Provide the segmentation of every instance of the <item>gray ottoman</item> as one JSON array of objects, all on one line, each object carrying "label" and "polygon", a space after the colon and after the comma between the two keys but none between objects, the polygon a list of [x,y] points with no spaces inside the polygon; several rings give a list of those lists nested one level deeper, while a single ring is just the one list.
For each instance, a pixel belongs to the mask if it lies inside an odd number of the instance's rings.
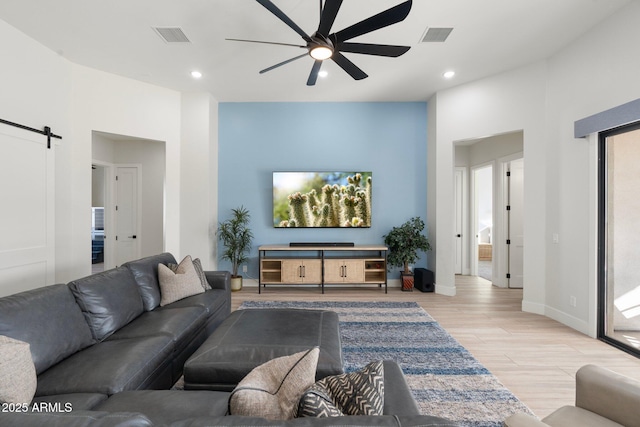
[{"label": "gray ottoman", "polygon": [[343,365],[338,317],[335,312],[319,310],[285,309],[249,309],[234,311],[186,362],[184,366],[185,389],[231,391],[255,367],[272,359],[304,351],[316,346],[320,347],[320,352],[316,376],[316,380],[329,376],[343,373]]}]

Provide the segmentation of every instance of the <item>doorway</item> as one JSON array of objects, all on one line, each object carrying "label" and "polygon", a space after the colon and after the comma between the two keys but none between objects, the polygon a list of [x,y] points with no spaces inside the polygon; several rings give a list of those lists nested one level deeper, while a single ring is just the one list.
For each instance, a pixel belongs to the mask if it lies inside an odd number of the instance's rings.
[{"label": "doorway", "polygon": [[630,125],[600,134],[599,149],[599,186],[598,277],[598,337],[604,341],[640,357],[640,286],[637,279],[640,273],[640,265],[637,261],[638,247],[640,243],[640,200],[637,196],[640,192],[640,170],[637,166],[640,161],[640,123]]},{"label": "doorway", "polygon": [[[103,132],[92,131],[92,149],[93,165],[104,168],[104,201],[95,202],[104,205],[104,269],[110,269],[118,266],[127,261],[164,252],[166,148],[165,142]],[[92,194],[99,191],[92,186]],[[103,188],[96,182],[96,188]]]},{"label": "doorway", "polygon": [[[523,160],[524,134],[521,130],[482,138],[457,141],[454,144],[455,165],[454,174],[458,174],[460,169],[468,171],[463,181],[463,232],[462,244],[463,274],[487,278],[495,286],[506,288],[510,286],[509,277],[509,249],[507,243],[509,232],[507,210],[509,195],[506,189],[508,184],[505,176],[514,161]],[[520,186],[520,200],[524,200],[523,195],[524,188]],[[524,275],[519,272],[520,279],[524,282]],[[457,234],[457,228],[452,230],[455,238]],[[522,173],[520,183],[524,182],[524,173]],[[523,239],[519,251],[523,253]],[[454,180],[456,193],[459,185]],[[457,204],[460,196],[456,194],[455,199]],[[523,215],[521,228],[524,229]],[[523,237],[522,230],[518,236]],[[521,267],[525,262],[521,259]],[[458,250],[455,246],[457,256]]]},{"label": "doorway", "polygon": [[92,165],[91,224],[91,254],[92,274],[100,272],[105,270],[105,241],[107,218],[105,214],[105,206],[107,206],[107,185],[110,167],[106,165],[95,162]]},{"label": "doorway", "polygon": [[493,165],[489,164],[476,168],[472,169],[473,207],[473,236],[474,236],[472,248],[473,260],[472,271],[478,276],[486,280],[493,282],[493,236],[494,216],[493,207],[494,203],[493,190]]}]

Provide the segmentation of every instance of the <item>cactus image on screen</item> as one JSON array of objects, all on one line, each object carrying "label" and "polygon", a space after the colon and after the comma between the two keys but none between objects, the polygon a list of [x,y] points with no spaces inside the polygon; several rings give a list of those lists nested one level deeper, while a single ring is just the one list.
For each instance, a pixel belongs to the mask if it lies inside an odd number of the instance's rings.
[{"label": "cactus image on screen", "polygon": [[371,227],[371,211],[372,177],[371,172],[273,172],[273,215],[274,227]]}]

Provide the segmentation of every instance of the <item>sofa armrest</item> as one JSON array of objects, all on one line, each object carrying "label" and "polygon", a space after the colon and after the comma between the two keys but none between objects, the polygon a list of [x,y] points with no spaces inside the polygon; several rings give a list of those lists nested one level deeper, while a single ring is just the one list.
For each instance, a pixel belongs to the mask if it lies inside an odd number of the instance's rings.
[{"label": "sofa armrest", "polygon": [[576,406],[594,413],[623,425],[637,425],[638,407],[640,407],[640,381],[621,375],[607,369],[593,365],[586,365],[579,369],[576,375]]},{"label": "sofa armrest", "polygon": [[210,285],[214,289],[220,289],[224,290],[231,291],[231,273],[228,271],[205,271],[206,278]]},{"label": "sofa armrest", "polygon": [[503,426],[506,427],[549,427],[548,425],[534,417],[530,415],[523,413],[518,413],[511,416],[504,421]]}]

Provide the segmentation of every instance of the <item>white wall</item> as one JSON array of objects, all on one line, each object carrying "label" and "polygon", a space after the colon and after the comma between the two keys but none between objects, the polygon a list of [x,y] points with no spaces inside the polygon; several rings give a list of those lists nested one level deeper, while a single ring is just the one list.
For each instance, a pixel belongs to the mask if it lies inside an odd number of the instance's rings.
[{"label": "white wall", "polygon": [[[520,69],[438,93],[429,103],[429,119],[428,194],[436,199],[428,204],[435,207],[435,219],[429,211],[431,233],[435,232],[435,241],[436,289],[448,294],[455,293],[453,257],[454,231],[453,219],[450,214],[453,209],[454,142],[524,130],[524,156],[527,160],[527,168],[525,172],[525,205],[529,206],[525,215],[525,233],[526,245],[525,266],[525,283],[524,298],[529,311],[544,312],[544,254],[545,202],[536,199],[544,193],[545,183],[544,145],[545,137],[544,124],[546,65],[540,62]],[[534,194],[536,198],[535,204],[531,199]]]},{"label": "white wall", "polygon": [[[453,204],[452,198],[453,142],[520,129],[524,130],[525,186],[525,275],[523,309],[549,316],[592,336],[595,332],[595,267],[596,149],[594,140],[573,139],[574,121],[640,97],[640,80],[636,77],[640,66],[640,57],[628,54],[635,51],[640,37],[640,2],[631,2],[628,6],[546,61],[437,93],[435,107],[429,109],[429,125],[436,141],[430,136],[431,149],[429,159],[429,169],[435,168],[435,179],[428,178],[429,195],[436,191],[436,219],[430,228],[436,227],[437,238],[436,281],[453,287],[452,243],[453,225],[449,213]],[[569,304],[570,296],[576,296],[576,308]],[[559,244],[552,243],[553,233],[559,234]]]},{"label": "white wall", "polygon": [[[0,118],[39,128],[50,126],[53,132],[64,137],[56,146],[56,282],[67,282],[90,273],[90,233],[92,130],[166,142],[166,183],[165,250],[172,252],[177,257],[183,256],[181,244],[189,250],[210,251],[213,245],[209,231],[212,214],[218,207],[209,203],[218,191],[210,186],[218,181],[210,172],[201,179],[192,179],[187,186],[181,184],[181,170],[193,160],[193,153],[184,157],[181,145],[182,132],[188,132],[189,123],[183,123],[182,93],[150,85],[77,65],[37,43],[0,19],[0,38],[11,42],[3,44],[3,58],[11,58],[0,66],[0,81],[4,82],[0,99]],[[207,95],[208,105],[197,106],[207,112],[203,115],[208,135],[204,143],[198,142],[207,148],[205,152],[194,151],[205,156],[203,162],[217,157],[217,103]],[[181,210],[181,191],[188,191],[190,198],[198,195],[202,211]],[[188,237],[181,238],[181,233],[190,227],[181,224],[199,224],[198,230],[191,231]],[[208,218],[205,225],[202,219],[204,209]]]},{"label": "white wall", "polygon": [[217,102],[207,93],[184,93],[181,102],[182,121],[181,134],[181,153],[183,164],[188,165],[181,171],[181,195],[180,210],[183,215],[188,215],[190,219],[181,221],[181,247],[183,254],[191,254],[194,258],[199,257],[203,263],[203,268],[213,270],[217,269],[217,257],[215,253],[215,228],[217,224],[217,143],[218,139],[217,126]]},{"label": "white wall", "polygon": [[[573,138],[574,121],[630,101],[640,98],[639,57],[628,53],[637,51],[637,44],[640,39],[640,2],[631,2],[624,9],[548,60],[549,71],[548,86],[547,118],[549,154],[547,160],[549,166],[547,191],[548,217],[547,238],[552,233],[559,233],[559,244],[547,244],[547,314],[591,335],[596,333],[596,239],[596,168],[597,154],[595,141]],[[576,308],[569,304],[571,295],[576,297]]]}]

